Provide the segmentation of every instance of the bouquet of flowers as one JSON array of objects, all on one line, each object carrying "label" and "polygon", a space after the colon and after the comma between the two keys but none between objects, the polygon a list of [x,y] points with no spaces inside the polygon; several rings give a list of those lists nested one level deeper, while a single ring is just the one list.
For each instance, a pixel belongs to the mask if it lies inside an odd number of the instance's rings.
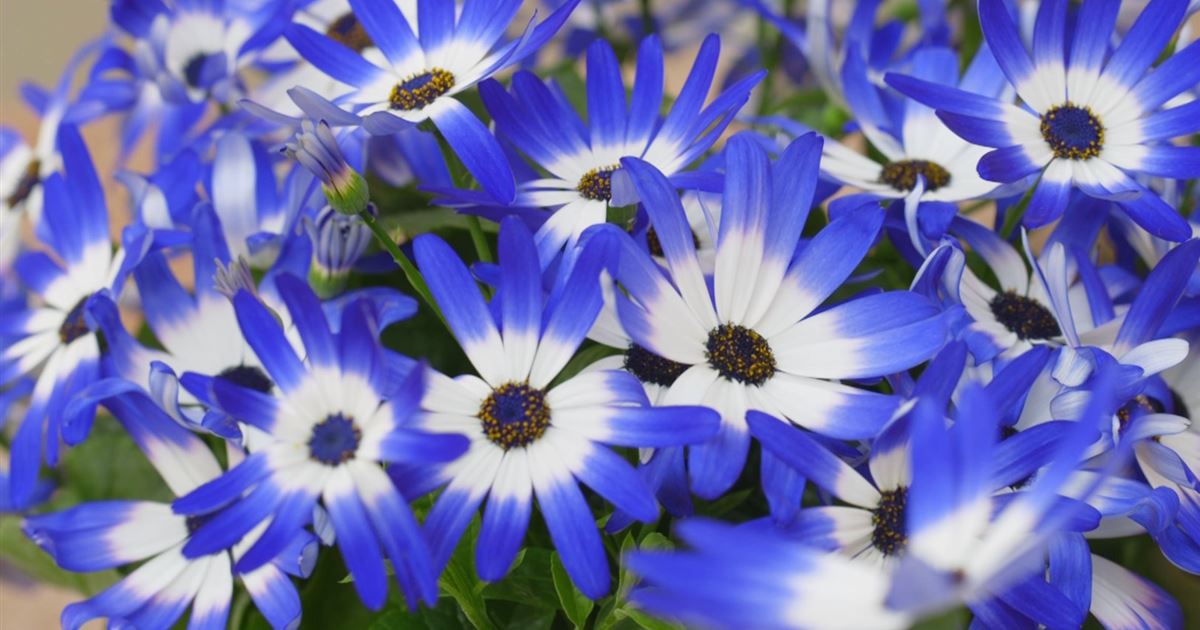
[{"label": "bouquet of flowers", "polygon": [[0,144],[0,401],[5,469],[0,476],[0,557],[38,579],[82,592],[60,615],[66,629],[100,618],[117,628],[677,628],[1082,628],[1178,628],[1199,623],[1200,480],[1200,312],[1200,25],[1188,0],[906,0],[651,0],[111,0],[109,25],[76,53],[53,90],[27,85],[21,93],[41,122],[36,138],[5,129]]}]

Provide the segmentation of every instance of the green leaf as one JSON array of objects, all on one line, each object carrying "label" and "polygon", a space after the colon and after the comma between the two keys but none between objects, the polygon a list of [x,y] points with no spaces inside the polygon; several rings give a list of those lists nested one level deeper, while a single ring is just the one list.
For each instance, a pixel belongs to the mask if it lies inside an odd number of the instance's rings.
[{"label": "green leaf", "polygon": [[575,376],[585,368],[600,359],[620,354],[620,350],[599,344],[594,344],[585,347],[576,353],[555,378],[549,388],[553,387]]},{"label": "green leaf", "polygon": [[968,626],[970,619],[970,613],[965,609],[961,608],[948,611],[941,614],[924,619],[914,625],[912,630],[958,630]]},{"label": "green leaf", "polygon": [[674,549],[675,545],[671,540],[662,533],[654,531],[647,534],[640,542],[639,548],[643,550],[667,550]]},{"label": "green leaf", "polygon": [[483,595],[486,599],[516,603],[526,607],[557,612],[559,605],[551,576],[551,553],[548,549],[527,547],[521,551],[514,567],[504,579],[486,586]]},{"label": "green leaf", "polygon": [[486,603],[483,594],[485,584],[476,577],[472,549],[479,532],[479,519],[476,517],[460,541],[439,582],[442,591],[454,599],[472,626],[479,630],[489,630],[495,627],[488,615]]},{"label": "green leaf", "polygon": [[593,602],[579,591],[570,579],[558,554],[556,552],[552,554],[551,568],[554,585],[562,610],[576,628],[584,628],[587,620],[594,606]]},{"label": "green leaf", "polygon": [[40,582],[69,588],[87,596],[91,596],[116,582],[121,577],[116,571],[110,570],[93,573],[74,573],[59,568],[51,557],[25,536],[21,529],[21,517],[3,515],[0,519],[0,558],[31,578]]},{"label": "green leaf", "polygon": [[97,418],[86,441],[66,452],[59,473],[62,488],[69,492],[70,504],[87,501],[124,499],[169,502],[175,498],[150,462],[119,424],[109,416],[103,415]]},{"label": "green leaf", "polygon": [[629,608],[621,608],[616,611],[615,616],[624,619],[630,619],[640,627],[649,630],[680,630],[682,626],[669,623],[655,618],[643,612]]}]

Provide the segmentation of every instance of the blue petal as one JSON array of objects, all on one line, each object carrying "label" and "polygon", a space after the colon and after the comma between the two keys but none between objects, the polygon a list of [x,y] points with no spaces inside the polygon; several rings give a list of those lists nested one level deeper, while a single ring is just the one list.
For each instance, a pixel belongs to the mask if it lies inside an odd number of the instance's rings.
[{"label": "blue petal", "polygon": [[661,106],[663,85],[663,54],[661,42],[657,36],[652,35],[643,39],[638,49],[636,75],[630,105],[629,115],[625,132],[626,142],[639,143],[647,141],[658,119],[658,112]]},{"label": "blue petal", "polygon": [[[267,481],[258,485],[255,489],[232,505],[218,512],[194,532],[181,551],[189,559],[201,557],[230,548],[277,509],[282,498],[281,489],[271,482]],[[177,512],[181,512],[178,500],[172,508]],[[196,490],[204,490],[211,483]]]},{"label": "blue petal", "polygon": [[1178,94],[1194,87],[1200,80],[1200,43],[1193,42],[1186,47],[1178,51],[1157,67],[1137,84],[1132,91],[1131,97],[1136,98],[1139,106],[1145,111],[1152,112]]},{"label": "blue petal", "polygon": [[238,559],[234,568],[237,573],[251,572],[270,562],[289,546],[299,532],[312,520],[314,507],[317,500],[316,491],[304,487],[285,494],[272,511],[271,523],[249,549]]},{"label": "blue petal", "polygon": [[619,509],[627,513],[637,520],[647,522],[654,520],[658,515],[658,506],[650,489],[632,467],[623,459],[607,448],[594,447],[584,460],[577,466],[572,466],[573,472],[578,479]]},{"label": "blue petal", "polygon": [[621,77],[619,63],[610,45],[602,39],[597,39],[588,48],[586,73],[587,79],[587,109],[589,125],[591,129],[590,144],[594,151],[606,147],[620,147],[626,131],[626,113],[625,90]]},{"label": "blue petal", "polygon": [[426,518],[423,529],[429,544],[434,567],[439,573],[449,560],[458,542],[471,520],[484,496],[484,493],[477,493],[455,488],[448,488],[439,497]]},{"label": "blue petal", "polygon": [[[992,119],[967,115],[945,110],[937,111],[937,117],[950,129],[960,137],[974,144],[983,146],[1000,148],[1009,147],[1015,143],[1006,122]],[[992,179],[985,175],[981,172],[985,179]]]},{"label": "blue petal", "polygon": [[450,98],[444,98],[433,116],[434,123],[470,173],[477,179],[483,189],[502,204],[510,203],[515,197],[515,186],[512,170],[496,139],[471,111],[458,101]]},{"label": "blue petal", "polygon": [[707,442],[691,446],[688,452],[688,471],[693,493],[698,496],[710,500],[715,499],[731,488],[744,468],[750,445],[750,433],[746,428],[732,422],[722,422],[717,435]]},{"label": "blue petal", "polygon": [[301,385],[305,377],[306,370],[287,339],[276,316],[257,298],[244,290],[234,296],[233,302],[240,328],[246,341],[252,348],[273,380],[285,391],[292,391]]},{"label": "blue petal", "polygon": [[978,8],[980,23],[988,26],[983,31],[984,36],[999,65],[1014,86],[1022,85],[1033,76],[1034,68],[1006,4],[1003,0],[980,0]]},{"label": "blue petal", "polygon": [[1127,313],[1114,344],[1114,351],[1118,357],[1126,351],[1155,338],[1162,323],[1181,295],[1200,258],[1200,240],[1193,239],[1169,251],[1149,275]]},{"label": "blue petal", "polygon": [[249,575],[241,576],[247,591],[258,610],[274,628],[289,627],[298,622],[301,614],[301,605],[299,595],[291,580],[281,571],[273,566],[268,565]]},{"label": "blue petal", "polygon": [[347,568],[354,579],[355,588],[365,606],[372,610],[378,610],[384,605],[387,596],[388,584],[383,562],[383,555],[367,514],[357,494],[351,491],[341,495],[332,495],[327,492],[324,502],[337,536],[337,542]]},{"label": "blue petal", "polygon": [[[284,30],[283,35],[299,54],[324,73],[344,83],[360,87],[366,87],[372,84],[383,74],[383,70],[366,61],[357,53],[304,25],[294,23]],[[382,38],[375,41],[381,45],[381,50],[392,44],[390,33],[381,33]],[[367,14],[355,12],[365,28],[368,23]],[[387,3],[362,3],[370,7],[381,7]]]},{"label": "blue petal", "polygon": [[485,510],[478,540],[476,544],[476,568],[480,579],[487,581],[499,580],[506,574],[523,542],[527,531],[532,504],[532,496],[520,497],[516,496],[500,497],[493,494]]},{"label": "blue petal", "polygon": [[276,279],[276,285],[303,343],[307,360],[316,366],[329,367],[336,365],[338,356],[334,338],[321,306],[321,302],[306,282],[290,274],[283,274]]},{"label": "blue petal", "polygon": [[440,0],[417,0],[419,40],[422,48],[428,51],[436,51],[455,38],[455,6]]},{"label": "blue petal", "polygon": [[609,567],[601,539],[589,508],[573,478],[559,479],[552,478],[544,479],[535,472],[533,479],[540,509],[555,547],[571,580],[585,596],[597,601],[607,593],[610,587]]},{"label": "blue petal", "polygon": [[867,507],[874,507],[872,499],[877,500],[878,496],[860,475],[802,430],[762,412],[749,411],[746,419],[751,432],[767,450],[780,460],[817,485],[851,504]]},{"label": "blue petal", "polygon": [[189,515],[204,514],[214,511],[239,499],[245,491],[271,472],[269,468],[266,454],[261,452],[251,455],[221,476],[200,486],[188,494],[174,501],[171,507],[175,513]]},{"label": "blue petal", "polygon": [[1150,67],[1169,41],[1184,16],[1186,3],[1173,0],[1154,0],[1145,7],[1113,53],[1104,69],[1103,78],[1122,86],[1133,86]]},{"label": "blue petal", "polygon": [[794,468],[786,464],[769,450],[764,450],[762,454],[761,469],[761,483],[763,492],[768,501],[772,517],[781,523],[793,523],[800,510],[801,503],[806,485],[806,479]]},{"label": "blue petal", "polygon": [[78,223],[74,227],[80,234],[85,244],[107,241],[109,237],[107,205],[90,155],[77,127],[65,124],[59,128],[57,138],[62,156],[68,190],[74,202]]}]

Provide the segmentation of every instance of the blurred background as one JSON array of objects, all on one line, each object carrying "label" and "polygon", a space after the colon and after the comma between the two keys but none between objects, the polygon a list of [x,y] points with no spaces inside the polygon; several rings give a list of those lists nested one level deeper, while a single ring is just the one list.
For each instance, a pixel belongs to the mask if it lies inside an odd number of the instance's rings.
[{"label": "blurred background", "polygon": [[[19,85],[26,80],[46,86],[52,85],[71,54],[84,42],[102,32],[106,25],[108,3],[102,0],[0,0],[0,124],[17,128],[29,139],[36,133],[36,119],[19,98]],[[0,560],[0,630],[58,628],[59,613],[66,604],[79,599],[72,591],[38,583],[5,560]],[[0,529],[0,546],[6,543],[5,537],[21,536],[16,528],[4,527]]]}]

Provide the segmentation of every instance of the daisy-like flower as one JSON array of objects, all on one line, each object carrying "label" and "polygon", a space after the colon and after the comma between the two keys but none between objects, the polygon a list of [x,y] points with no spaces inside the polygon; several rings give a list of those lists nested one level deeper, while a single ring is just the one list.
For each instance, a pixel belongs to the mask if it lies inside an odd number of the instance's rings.
[{"label": "daisy-like flower", "polygon": [[1078,188],[1090,196],[1115,200],[1146,232],[1178,242],[1191,236],[1191,228],[1178,212],[1133,178],[1138,175],[1185,179],[1200,177],[1200,148],[1172,145],[1170,139],[1200,131],[1200,101],[1162,109],[1171,98],[1200,81],[1200,43],[1194,42],[1150,69],[1185,15],[1186,0],[1156,0],[1148,5],[1111,55],[1108,48],[1120,4],[1118,0],[1084,3],[1079,8],[1068,50],[1068,0],[1041,2],[1034,27],[1032,59],[1003,0],[979,0],[980,21],[988,45],[1026,108],[1013,105],[1006,99],[989,98],[909,76],[888,74],[887,84],[937,111],[939,118],[959,136],[980,146],[995,147],[977,163],[982,178],[1006,184],[1041,174],[1023,220],[1028,227],[1039,227],[1059,217],[1066,208],[1071,189]]},{"label": "daisy-like flower", "polygon": [[260,57],[264,48],[278,38],[293,6],[289,3],[206,2],[194,0],[130,0],[114,3],[110,14],[116,27],[132,38],[132,51],[116,44],[109,46],[93,71],[93,80],[85,94],[92,94],[111,111],[127,112],[121,139],[122,157],[126,157],[149,127],[157,125],[159,155],[170,156],[183,147],[213,101],[230,106],[245,94],[245,73]]},{"label": "daisy-like flower", "polygon": [[565,259],[551,295],[543,297],[541,273],[531,233],[518,219],[511,217],[503,221],[500,233],[500,281],[494,311],[489,309],[465,265],[448,245],[433,235],[419,236],[414,244],[417,261],[451,329],[480,376],[432,376],[417,425],[427,430],[461,432],[472,439],[468,454],[433,474],[429,487],[446,483],[425,524],[436,566],[443,566],[484,498],[488,500],[476,546],[476,567],[482,580],[497,580],[507,572],[526,535],[534,496],[568,575],[586,596],[596,599],[608,592],[610,575],[604,548],[579,482],[641,521],[654,519],[658,511],[653,494],[630,464],[605,446],[666,447],[710,439],[718,427],[717,413],[701,407],[650,407],[643,389],[629,373],[615,370],[590,370],[552,384],[592,327],[602,304],[599,279],[618,229],[601,227]]},{"label": "daisy-like flower", "polygon": [[100,345],[85,311],[89,299],[98,292],[110,291],[116,296],[136,256],[127,256],[126,251],[139,252],[147,245],[145,232],[128,227],[123,237],[125,247],[115,252],[109,238],[107,204],[84,141],[75,127],[66,124],[59,129],[58,140],[64,163],[64,173],[55,173],[44,181],[45,199],[43,241],[55,255],[42,251],[22,252],[13,264],[18,278],[37,298],[37,303],[4,316],[5,347],[0,353],[0,387],[39,371],[30,404],[13,440],[10,487],[13,505],[27,508],[42,460],[54,467],[60,455],[60,429],[62,409],[79,390],[99,377]]},{"label": "daisy-like flower", "polygon": [[[190,606],[190,628],[219,628],[227,626],[235,580],[239,578],[259,610],[274,628],[294,628],[301,615],[299,594],[288,575],[307,577],[315,564],[316,538],[306,531],[296,530],[270,561],[248,572],[232,568],[267,525],[257,522],[254,533],[244,541],[191,559],[180,552],[208,517],[203,515],[191,517],[174,513],[169,503],[140,500],[87,502],[60,512],[27,517],[23,531],[50,555],[60,567],[71,571],[92,572],[145,561],[119,582],[87,600],[66,606],[62,613],[62,627],[75,630],[95,618],[106,618],[111,626],[163,629],[172,627]],[[202,440],[170,420],[146,396],[128,395],[105,402],[158,472],[175,497],[184,495],[223,474],[219,463]],[[229,449],[230,462],[242,461],[243,453],[239,449]]]},{"label": "daisy-like flower", "polygon": [[645,580],[646,585],[633,591],[631,598],[650,612],[700,627],[796,629],[809,628],[872,628],[882,630],[906,628],[913,622],[911,616],[887,608],[888,576],[881,568],[826,552],[768,530],[727,525],[703,519],[689,519],[678,524],[677,534],[694,549],[686,552],[639,552],[626,557],[627,566]]},{"label": "daisy-like flower", "polygon": [[[794,427],[757,411],[747,414],[755,429],[775,434],[764,445],[807,473],[815,483],[860,508],[835,506],[820,508],[825,524],[842,523],[819,535],[787,540],[755,528],[712,528],[692,523],[680,529],[699,549],[699,554],[635,553],[628,564],[650,581],[651,587],[634,593],[635,600],[657,612],[680,619],[704,619],[724,627],[741,627],[745,619],[762,620],[765,627],[827,627],[831,618],[850,627],[898,627],[926,614],[966,603],[974,612],[1001,593],[1029,578],[1043,579],[1046,548],[1054,534],[1093,527],[1099,515],[1080,501],[1057,496],[1085,448],[1094,438],[1101,418],[1111,410],[1109,397],[1099,395],[1043,459],[1049,463],[1028,488],[996,498],[997,474],[1017,452],[1004,452],[996,445],[997,419],[992,401],[977,384],[963,390],[953,426],[946,428],[943,411],[920,400],[913,409],[911,431],[902,430],[873,447],[883,449],[869,466],[876,485]],[[1057,628],[1073,609],[1064,595],[1040,591],[1042,597],[1027,603],[1032,619]],[[831,542],[837,547],[880,546],[891,560],[881,563],[816,551]],[[1103,378],[1093,385],[1098,393],[1113,383]],[[707,528],[707,536],[695,536],[699,527]],[[732,578],[740,587],[727,588]],[[892,484],[905,479],[908,487]]]},{"label": "daisy-like flower", "polygon": [[[459,13],[454,4],[438,0],[418,0],[416,25],[391,1],[351,0],[350,5],[358,22],[375,47],[364,49],[361,55],[342,43],[301,24],[290,25],[284,35],[304,58],[333,78],[353,87],[335,100],[344,110],[325,101],[320,117],[338,125],[361,125],[371,134],[390,135],[430,119],[466,167],[488,193],[503,204],[511,201],[515,193],[512,172],[498,143],[478,118],[453,96],[536,51],[556,32],[580,0],[569,1],[519,39],[501,43],[505,30],[520,8],[521,0],[467,0]],[[313,93],[315,103],[324,100]]]},{"label": "daisy-like flower", "polygon": [[747,409],[764,410],[834,438],[871,438],[891,416],[900,399],[832,382],[836,379],[870,378],[903,370],[928,358],[945,342],[947,329],[935,306],[922,296],[902,291],[866,296],[820,311],[816,310],[851,273],[873,242],[883,220],[874,203],[835,219],[797,252],[816,184],[821,138],[811,134],[795,140],[772,166],[764,149],[745,136],[734,136],[725,149],[726,173],[714,271],[710,284],[700,266],[693,237],[677,194],[667,179],[646,162],[628,157],[621,163],[629,172],[665,255],[666,273],[638,248],[627,247],[616,277],[628,294],[617,297],[622,326],[634,343],[652,356],[655,373],[637,374],[640,380],[653,382],[670,374],[667,404],[706,404],[722,413],[721,433],[712,441],[690,448],[688,464],[693,493],[712,499],[731,487],[743,467],[750,441],[744,418]]},{"label": "daisy-like flower", "polygon": [[206,518],[181,550],[186,558],[202,557],[238,542],[265,518],[271,523],[235,564],[236,571],[253,571],[278,555],[295,533],[311,522],[317,504],[325,509],[344,559],[365,605],[376,610],[384,604],[388,590],[383,558],[388,557],[411,607],[436,600],[435,574],[425,542],[405,500],[378,463],[400,462],[423,464],[452,460],[467,448],[465,437],[428,434],[405,427],[424,393],[424,368],[413,368],[391,398],[385,399],[385,362],[377,337],[379,330],[367,304],[357,301],[344,311],[340,331],[333,331],[315,294],[295,276],[281,276],[276,283],[303,343],[304,360],[298,356],[272,311],[245,290],[232,298],[242,332],[277,389],[267,394],[218,377],[209,383],[221,410],[264,433],[247,459],[221,476],[196,488],[173,504],[174,513]]},{"label": "daisy-like flower", "polygon": [[762,71],[735,83],[704,106],[718,61],[720,44],[717,35],[709,35],[702,44],[684,86],[663,118],[663,46],[655,35],[644,39],[638,51],[637,73],[629,103],[616,54],[607,42],[598,39],[587,48],[588,124],[583,123],[554,81],[546,83],[528,71],[515,74],[511,94],[493,80],[480,85],[481,97],[496,121],[499,136],[511,142],[549,176],[537,176],[519,183],[514,205],[552,211],[535,235],[541,260],[544,267],[565,247],[570,248],[587,227],[604,222],[609,203],[613,198],[612,181],[623,157],[639,157],[679,181],[718,178],[718,173],[683,173],[719,138],[763,75]]},{"label": "daisy-like flower", "polygon": [[[920,225],[923,238],[938,240],[957,211],[956,202],[980,198],[994,193],[998,185],[980,177],[974,166],[987,150],[958,137],[936,117],[934,110],[913,99],[905,99],[902,105],[888,109],[880,89],[872,83],[866,62],[857,48],[850,47],[841,70],[842,82],[849,107],[865,137],[887,160],[881,164],[832,139],[825,139],[822,174],[881,198],[904,200],[904,217],[911,233]],[[960,79],[957,54],[946,47],[923,47],[914,52],[907,67],[914,77],[992,98],[1000,98],[1011,89],[988,49],[984,45]],[[913,236],[918,251],[924,251],[923,240]]]}]

